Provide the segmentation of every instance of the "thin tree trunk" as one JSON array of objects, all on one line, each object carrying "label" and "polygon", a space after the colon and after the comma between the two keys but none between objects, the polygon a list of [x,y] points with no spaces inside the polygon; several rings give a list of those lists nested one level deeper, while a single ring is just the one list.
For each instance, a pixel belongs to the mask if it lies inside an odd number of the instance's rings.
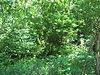
[{"label": "thin tree trunk", "polygon": [[96,75],[100,75],[100,53],[99,51],[96,55]]},{"label": "thin tree trunk", "polygon": [[98,30],[96,36],[95,48],[96,52],[96,75],[100,75],[100,30]]}]

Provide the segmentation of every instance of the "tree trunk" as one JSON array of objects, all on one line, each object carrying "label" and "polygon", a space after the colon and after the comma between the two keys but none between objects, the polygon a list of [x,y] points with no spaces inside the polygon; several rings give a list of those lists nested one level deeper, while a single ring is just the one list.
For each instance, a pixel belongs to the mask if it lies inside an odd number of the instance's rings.
[{"label": "tree trunk", "polygon": [[96,39],[95,44],[96,56],[96,75],[100,75],[100,31],[99,29],[96,33]]},{"label": "tree trunk", "polygon": [[96,55],[96,75],[100,75],[100,53],[99,51]]}]

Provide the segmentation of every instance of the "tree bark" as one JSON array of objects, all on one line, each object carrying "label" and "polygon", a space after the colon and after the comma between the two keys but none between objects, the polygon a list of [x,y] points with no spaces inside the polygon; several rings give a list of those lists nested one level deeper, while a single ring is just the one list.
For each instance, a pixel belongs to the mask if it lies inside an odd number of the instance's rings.
[{"label": "tree bark", "polygon": [[96,75],[100,75],[100,31],[99,29],[96,33],[96,39],[95,44],[96,56]]},{"label": "tree bark", "polygon": [[100,75],[100,53],[99,51],[96,55],[96,75]]}]

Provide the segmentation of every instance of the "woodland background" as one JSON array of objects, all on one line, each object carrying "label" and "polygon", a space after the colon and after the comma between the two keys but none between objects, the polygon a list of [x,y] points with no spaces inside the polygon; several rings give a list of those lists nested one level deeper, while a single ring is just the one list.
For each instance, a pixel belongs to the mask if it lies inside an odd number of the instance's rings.
[{"label": "woodland background", "polygon": [[100,0],[0,0],[0,75],[100,75]]}]

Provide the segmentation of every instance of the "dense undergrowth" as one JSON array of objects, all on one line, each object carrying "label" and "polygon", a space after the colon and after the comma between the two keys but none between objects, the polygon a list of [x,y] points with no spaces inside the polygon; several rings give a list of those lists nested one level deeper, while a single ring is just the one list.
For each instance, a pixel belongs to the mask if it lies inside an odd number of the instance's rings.
[{"label": "dense undergrowth", "polygon": [[[69,55],[65,56],[67,55],[62,55],[52,56],[54,55],[47,56],[43,58],[31,57],[33,58],[25,58],[18,61],[11,65],[6,66],[6,65],[4,66],[3,67],[1,63],[0,66],[1,64],[0,71],[0,75],[85,75],[83,74],[91,75],[95,75],[95,66],[94,62],[95,58],[94,56],[89,54],[88,52],[84,50],[84,48],[77,48],[77,50],[72,52],[73,53],[69,53]],[[83,49],[83,51],[81,50]]]},{"label": "dense undergrowth", "polygon": [[[0,0],[0,75],[96,75],[96,74],[100,75],[99,71],[100,63],[99,61],[97,62],[94,55],[100,54],[100,41],[99,43],[100,39],[99,37],[100,33],[100,0]],[[96,71],[98,68],[98,72]],[[98,58],[99,55],[96,57]]]},{"label": "dense undergrowth", "polygon": [[18,62],[16,62],[16,64],[6,67],[3,67],[3,65],[0,69],[0,75],[80,75],[84,74],[91,75],[95,75],[94,72],[94,60],[93,62],[94,58],[91,56],[73,56],[67,57],[69,56],[63,57],[60,56],[58,57],[51,56],[45,59],[39,59],[35,58],[27,59],[23,59]]}]

